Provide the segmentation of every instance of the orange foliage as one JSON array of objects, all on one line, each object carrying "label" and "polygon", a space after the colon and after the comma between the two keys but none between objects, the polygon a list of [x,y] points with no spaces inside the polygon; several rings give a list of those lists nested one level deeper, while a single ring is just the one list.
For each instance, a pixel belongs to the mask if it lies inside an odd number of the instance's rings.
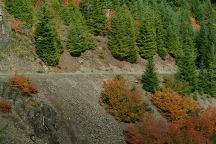
[{"label": "orange foliage", "polygon": [[81,0],[74,0],[74,5],[78,8],[79,8]]},{"label": "orange foliage", "polygon": [[110,9],[108,9],[106,13],[106,22],[105,26],[106,30],[110,30],[112,26],[111,25],[111,20],[114,15],[115,17],[115,11]]},{"label": "orange foliage", "polygon": [[37,93],[38,91],[38,89],[36,85],[32,83],[30,79],[24,76],[20,75],[14,75],[16,76],[12,76],[10,79],[12,86],[15,87],[19,88],[19,89],[30,96],[32,96],[32,95]]},{"label": "orange foliage", "polygon": [[138,19],[134,21],[135,26],[139,28],[141,25],[141,20]]},{"label": "orange foliage", "polygon": [[106,30],[110,31],[109,30],[111,29],[111,23],[112,22],[108,21],[105,26]]},{"label": "orange foliage", "polygon": [[0,111],[4,113],[7,113],[11,111],[11,107],[8,101],[4,99],[0,99]]},{"label": "orange foliage", "polygon": [[15,31],[17,33],[24,34],[22,35],[30,36],[31,34],[29,30],[27,29],[22,28],[24,27],[24,23],[21,21],[17,19],[12,19],[14,20],[10,21],[10,25],[13,31]]},{"label": "orange foliage", "polygon": [[34,7],[34,9],[38,8],[40,5],[42,0],[36,0]]},{"label": "orange foliage", "polygon": [[134,122],[140,119],[140,118],[144,112],[145,106],[145,104],[141,97],[141,93],[139,91],[132,89],[126,84],[125,80],[113,80],[109,81],[105,81],[103,87],[104,87],[104,91],[102,92],[101,99],[102,103],[109,108],[107,110],[118,120],[124,122]]},{"label": "orange foliage", "polygon": [[192,114],[196,114],[199,110],[199,106],[197,102],[191,97],[189,96],[185,96],[183,97],[178,94],[171,89],[170,88],[166,88],[165,90],[157,92],[152,96],[152,101],[163,113],[168,119],[173,120],[178,120],[185,119],[192,115]]},{"label": "orange foliage", "polygon": [[191,17],[191,19],[192,27],[193,27],[195,31],[199,32],[200,30],[200,25],[198,21],[193,17]]},{"label": "orange foliage", "polygon": [[70,4],[70,0],[64,0],[65,5],[69,5]]}]

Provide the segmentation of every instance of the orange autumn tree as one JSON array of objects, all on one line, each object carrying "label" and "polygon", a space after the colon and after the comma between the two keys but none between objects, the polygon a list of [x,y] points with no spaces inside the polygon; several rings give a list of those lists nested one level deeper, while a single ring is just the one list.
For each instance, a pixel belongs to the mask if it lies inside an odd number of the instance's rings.
[{"label": "orange autumn tree", "polygon": [[198,103],[191,97],[189,96],[181,96],[177,93],[172,90],[173,89],[167,88],[162,91],[159,91],[154,94],[153,95],[151,99],[153,103],[154,104],[158,107],[165,116],[170,120],[180,120],[185,119],[192,115],[197,113],[199,111],[199,107]]}]

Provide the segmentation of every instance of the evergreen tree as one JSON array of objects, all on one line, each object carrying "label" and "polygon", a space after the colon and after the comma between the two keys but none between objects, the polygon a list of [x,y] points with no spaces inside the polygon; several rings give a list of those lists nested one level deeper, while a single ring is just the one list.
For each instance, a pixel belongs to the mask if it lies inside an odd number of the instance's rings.
[{"label": "evergreen tree", "polygon": [[14,17],[19,19],[25,22],[26,22],[27,26],[32,26],[33,22],[33,16],[32,11],[33,5],[31,5],[31,3],[27,0],[5,0],[5,5],[8,12],[14,16]]},{"label": "evergreen tree", "polygon": [[216,61],[215,48],[213,44],[212,46],[210,56],[209,62],[208,75],[208,79],[209,83],[208,84],[208,93],[212,96],[216,97]]},{"label": "evergreen tree", "polygon": [[199,79],[198,83],[199,81],[198,85],[198,89],[201,94],[205,94],[208,93],[208,82],[209,84],[208,77],[208,70],[205,68],[203,63],[202,62],[200,68],[199,72],[199,76],[198,79],[199,77],[198,81]]},{"label": "evergreen tree", "polygon": [[168,54],[167,49],[165,44],[166,36],[166,30],[165,30],[162,22],[161,13],[158,8],[158,3],[154,0],[152,1],[152,5],[154,13],[154,20],[156,31],[156,36],[157,48],[157,52],[162,59],[165,59],[166,55]]},{"label": "evergreen tree", "polygon": [[82,13],[86,20],[88,26],[93,33],[93,34],[98,35],[105,35],[106,33],[105,25],[106,23],[106,11],[110,6],[111,5],[109,1],[103,0],[89,0],[81,2],[80,9]]},{"label": "evergreen tree", "polygon": [[109,30],[108,35],[108,46],[111,51],[112,55],[116,58],[120,60],[124,60],[128,61],[132,63],[136,62],[137,58],[136,40],[135,35],[135,30],[132,17],[126,5],[121,6],[116,12],[116,15],[112,18],[111,22],[112,28]]},{"label": "evergreen tree", "polygon": [[146,59],[152,59],[154,55],[155,54],[157,49],[156,34],[156,29],[154,23],[154,19],[152,10],[149,7],[147,10],[146,8],[145,15],[144,20],[143,20],[141,25],[139,34],[137,40],[137,45],[139,48],[139,52],[140,56]]},{"label": "evergreen tree", "polygon": [[204,68],[208,68],[208,66],[209,54],[211,46],[211,42],[210,42],[208,37],[209,33],[208,32],[208,28],[206,24],[204,22],[201,27],[201,29],[199,33],[198,34],[196,41],[196,46],[198,55],[197,58],[197,64],[200,69],[201,65],[202,64]]},{"label": "evergreen tree", "polygon": [[188,82],[191,87],[191,90],[194,91],[197,89],[197,81],[198,83],[195,61],[196,60],[195,45],[193,40],[194,36],[194,32],[193,32],[191,24],[188,13],[183,13],[183,17],[184,17],[181,22],[182,22],[181,25],[182,29],[181,30],[182,39],[183,55],[179,58],[177,63],[179,68],[178,75],[178,76],[181,81],[185,81]]},{"label": "evergreen tree", "polygon": [[144,90],[145,90],[149,92],[154,92],[159,89],[159,81],[157,77],[157,75],[155,71],[153,59],[149,59],[148,62],[147,67],[142,77],[142,81]]},{"label": "evergreen tree", "polygon": [[44,62],[48,65],[53,66],[57,65],[59,61],[60,55],[63,51],[63,48],[57,36],[57,34],[53,29],[51,26],[50,21],[51,18],[49,12],[48,12],[46,7],[46,3],[43,3],[42,7],[41,8],[41,15],[39,19],[39,22],[36,27],[35,37],[36,45],[36,52],[37,54],[42,60]]},{"label": "evergreen tree", "polygon": [[168,53],[172,55],[174,57],[178,59],[183,53],[181,40],[181,36],[179,28],[180,26],[178,19],[179,15],[174,13],[173,14],[173,15],[169,25],[167,26],[166,33],[167,34],[166,37],[165,43]]}]

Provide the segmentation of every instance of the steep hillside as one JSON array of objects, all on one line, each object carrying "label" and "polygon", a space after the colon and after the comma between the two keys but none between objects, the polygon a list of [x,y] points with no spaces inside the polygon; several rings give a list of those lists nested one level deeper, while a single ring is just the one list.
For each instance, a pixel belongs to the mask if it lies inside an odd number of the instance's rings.
[{"label": "steep hillside", "polygon": [[0,144],[20,144],[24,143],[53,144],[145,144],[153,143],[162,144],[194,144],[215,143],[216,123],[216,110],[215,106],[216,86],[216,17],[215,2],[210,0],[108,0],[0,0]]}]

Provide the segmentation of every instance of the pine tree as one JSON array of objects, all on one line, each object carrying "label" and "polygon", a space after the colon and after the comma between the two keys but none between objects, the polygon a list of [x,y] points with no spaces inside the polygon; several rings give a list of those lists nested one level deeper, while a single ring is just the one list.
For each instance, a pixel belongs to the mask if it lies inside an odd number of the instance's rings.
[{"label": "pine tree", "polygon": [[155,71],[153,59],[149,59],[148,62],[147,67],[142,77],[142,81],[144,90],[145,90],[149,92],[154,92],[159,89],[159,81],[157,77],[157,75]]},{"label": "pine tree", "polygon": [[207,26],[206,23],[202,23],[200,32],[198,34],[196,41],[196,46],[198,55],[197,60],[197,64],[200,69],[201,65],[202,64],[204,68],[208,68],[209,53],[211,48],[211,42],[208,40],[210,40],[208,36],[209,36],[209,31]]},{"label": "pine tree", "polygon": [[213,44],[211,48],[209,63],[208,74],[208,82],[209,80],[208,87],[208,92],[211,96],[216,97],[216,61],[215,48]]},{"label": "pine tree", "polygon": [[137,40],[137,45],[139,48],[139,52],[140,56],[146,59],[152,59],[154,55],[155,54],[157,49],[156,34],[156,29],[154,23],[154,19],[152,10],[149,7],[147,10],[146,8],[145,15],[144,20],[143,20],[141,25],[139,34]]},{"label": "pine tree", "polygon": [[26,23],[28,27],[32,26],[33,22],[33,17],[32,10],[33,6],[31,4],[28,0],[5,0],[5,4],[7,11],[15,17],[25,22],[26,22]]},{"label": "pine tree", "polygon": [[154,20],[156,31],[156,36],[157,48],[157,52],[162,59],[166,59],[165,58],[168,53],[165,43],[166,37],[166,30],[164,28],[162,21],[161,14],[162,14],[159,10],[158,3],[154,0],[152,1],[152,5],[154,13]]},{"label": "pine tree", "polygon": [[136,40],[135,35],[135,30],[132,17],[126,5],[121,6],[116,12],[116,14],[112,19],[111,21],[112,27],[109,31],[108,34],[108,46],[111,51],[112,55],[116,58],[120,60],[125,60],[132,63],[136,62],[137,58]]},{"label": "pine tree", "polygon": [[208,92],[208,82],[209,84],[208,77],[208,71],[205,67],[203,63],[201,63],[199,72],[199,76],[198,79],[199,77],[198,81],[199,79],[198,84],[198,89],[201,94],[207,94]]},{"label": "pine tree", "polygon": [[178,78],[182,81],[184,81],[188,82],[191,87],[191,90],[194,91],[197,89],[197,74],[195,62],[196,58],[195,47],[194,39],[194,35],[190,21],[189,16],[188,18],[188,13],[183,13],[183,17],[181,25],[182,26],[181,33],[182,39],[183,55],[179,58],[177,63],[179,68],[178,74]]},{"label": "pine tree", "polygon": [[93,33],[93,34],[98,35],[105,35],[106,33],[105,25],[106,23],[106,9],[108,9],[110,5],[110,2],[105,0],[89,0],[81,2],[80,9],[87,22],[87,24],[90,29]]},{"label": "pine tree", "polygon": [[61,44],[57,36],[57,34],[53,29],[51,26],[50,21],[51,18],[49,12],[48,12],[46,7],[46,3],[43,3],[42,7],[41,8],[41,15],[39,19],[39,22],[36,27],[35,37],[36,45],[36,52],[37,54],[42,60],[44,62],[48,65],[53,66],[57,65],[59,61],[60,55],[63,51],[62,45]]},{"label": "pine tree", "polygon": [[178,57],[180,57],[183,53],[181,39],[180,29],[179,31],[180,24],[178,20],[179,15],[173,13],[173,15],[169,25],[167,26],[166,33],[167,34],[166,37],[165,43],[168,53],[170,54],[174,57],[178,59]]}]

